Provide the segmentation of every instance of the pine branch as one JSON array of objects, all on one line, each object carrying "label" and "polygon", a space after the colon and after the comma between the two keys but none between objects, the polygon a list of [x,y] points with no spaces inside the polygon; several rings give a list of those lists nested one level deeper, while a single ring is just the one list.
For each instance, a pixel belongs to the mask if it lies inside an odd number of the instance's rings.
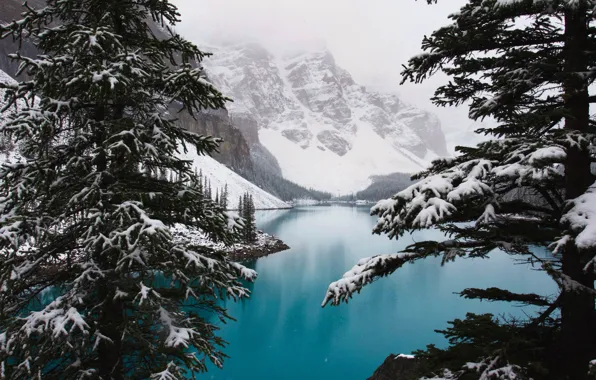
[{"label": "pine branch", "polygon": [[476,299],[492,301],[496,301],[517,302],[529,305],[542,306],[550,306],[554,305],[543,297],[536,294],[526,294],[514,293],[507,290],[491,287],[493,288],[482,289],[472,288],[466,289],[458,294],[463,297],[469,299]]}]

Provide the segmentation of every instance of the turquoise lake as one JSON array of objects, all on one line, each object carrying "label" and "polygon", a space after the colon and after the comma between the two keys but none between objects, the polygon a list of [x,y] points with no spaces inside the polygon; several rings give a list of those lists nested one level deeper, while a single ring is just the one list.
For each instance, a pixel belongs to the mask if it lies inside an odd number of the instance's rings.
[{"label": "turquoise lake", "polygon": [[407,265],[388,278],[381,279],[367,287],[348,304],[324,309],[320,306],[329,283],[338,279],[361,258],[377,254],[394,253],[412,242],[428,238],[441,238],[437,231],[422,231],[395,241],[370,233],[377,219],[369,215],[369,207],[332,206],[328,207],[303,207],[290,210],[262,211],[256,215],[259,228],[284,240],[292,249],[256,261],[253,266],[259,272],[259,279],[251,286],[252,298],[243,302],[226,304],[230,313],[238,321],[222,326],[221,334],[230,344],[225,351],[229,356],[222,370],[214,368],[200,377],[206,379],[245,380],[282,379],[286,380],[322,379],[363,380],[370,376],[390,353],[409,353],[430,343],[445,345],[444,338],[433,330],[445,328],[448,320],[465,317],[466,312],[520,315],[532,311],[507,304],[465,300],[454,294],[468,287],[504,287],[516,292],[555,293],[556,285],[546,275],[499,252],[493,253],[491,259],[458,260],[441,267],[439,259],[430,259]]}]

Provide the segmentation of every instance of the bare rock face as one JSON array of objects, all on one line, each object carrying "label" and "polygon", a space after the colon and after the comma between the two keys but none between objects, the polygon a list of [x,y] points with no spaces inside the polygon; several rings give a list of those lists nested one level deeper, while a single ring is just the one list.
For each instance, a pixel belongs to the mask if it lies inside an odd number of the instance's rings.
[{"label": "bare rock face", "polygon": [[291,58],[284,68],[292,91],[301,104],[310,110],[338,123],[339,127],[343,123],[350,121],[352,115],[351,110],[344,97],[342,85],[337,75],[337,68],[333,56],[327,51],[312,55],[300,55]]},{"label": "bare rock face", "polygon": [[416,360],[407,356],[390,354],[377,370],[366,380],[417,380],[418,376],[417,375],[418,364]]},{"label": "bare rock face", "polygon": [[231,118],[231,121],[235,128],[241,131],[248,145],[250,151],[250,155],[254,169],[255,169],[281,177],[282,173],[280,166],[275,157],[260,143],[258,132],[258,122],[249,114],[238,113]]},{"label": "bare rock face", "polygon": [[326,148],[335,153],[339,156],[343,156],[349,151],[351,147],[349,142],[344,139],[335,131],[326,130],[321,132],[317,135],[317,138]]},{"label": "bare rock face", "polygon": [[241,131],[233,126],[226,110],[206,110],[196,115],[196,119],[185,112],[177,114],[179,124],[184,128],[190,131],[205,135],[209,135],[223,139],[223,143],[219,147],[219,152],[213,154],[213,158],[227,166],[238,173],[242,174],[252,172],[253,168],[249,146]]},{"label": "bare rock face", "polygon": [[258,122],[249,114],[245,114],[239,113],[234,115],[230,118],[233,125],[241,132],[249,146],[259,143],[258,130]]},{"label": "bare rock face", "polygon": [[282,135],[289,140],[295,143],[304,149],[308,147],[312,138],[312,133],[307,129],[286,129],[282,131]]},{"label": "bare rock face", "polygon": [[441,156],[447,156],[447,147],[439,119],[434,115],[426,111],[415,110],[411,109],[406,109],[401,111],[395,116],[403,123],[410,126],[414,132],[421,140],[425,142],[427,147]]}]

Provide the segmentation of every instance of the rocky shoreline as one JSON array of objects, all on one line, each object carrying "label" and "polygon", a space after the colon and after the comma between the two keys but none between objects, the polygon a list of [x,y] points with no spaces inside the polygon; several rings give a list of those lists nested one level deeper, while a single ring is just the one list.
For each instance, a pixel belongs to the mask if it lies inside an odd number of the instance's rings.
[{"label": "rocky shoreline", "polygon": [[227,246],[222,243],[216,243],[210,240],[208,236],[200,231],[195,229],[190,229],[182,225],[176,225],[171,229],[176,239],[194,244],[206,246],[218,250],[222,250],[227,252],[233,261],[242,262],[250,261],[289,249],[290,247],[277,237],[267,234],[261,230],[257,230],[257,235],[254,243],[237,243]]},{"label": "rocky shoreline", "polygon": [[290,247],[278,238],[259,230],[257,233],[257,241],[253,244],[236,244],[228,248],[227,250],[231,259],[238,262],[244,262],[259,259],[257,258],[265,257],[272,254],[288,250]]}]

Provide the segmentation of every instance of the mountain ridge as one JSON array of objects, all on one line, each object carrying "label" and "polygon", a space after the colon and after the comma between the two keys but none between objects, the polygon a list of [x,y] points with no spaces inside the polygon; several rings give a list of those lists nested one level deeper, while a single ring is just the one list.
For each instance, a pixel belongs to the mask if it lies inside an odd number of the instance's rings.
[{"label": "mountain ridge", "polygon": [[398,172],[415,172],[424,169],[433,158],[449,155],[439,120],[431,113],[408,105],[395,95],[371,91],[355,82],[350,73],[337,65],[331,52],[327,49],[282,55],[275,55],[256,42],[217,46],[212,44],[200,46],[214,54],[203,63],[211,81],[226,95],[234,100],[226,106],[232,118],[254,119],[257,129],[258,143],[273,154],[285,178],[304,186],[337,193],[347,193],[363,189],[370,184],[369,176]]}]

